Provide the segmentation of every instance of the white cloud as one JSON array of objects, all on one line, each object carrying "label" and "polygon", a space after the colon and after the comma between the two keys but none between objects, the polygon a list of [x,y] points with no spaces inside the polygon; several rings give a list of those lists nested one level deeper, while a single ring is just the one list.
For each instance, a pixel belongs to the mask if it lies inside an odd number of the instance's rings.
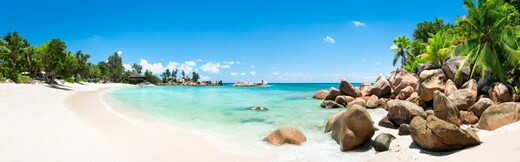
[{"label": "white cloud", "polygon": [[218,73],[219,71],[220,64],[218,63],[209,62],[201,66],[202,71],[207,72],[214,73]]},{"label": "white cloud", "polygon": [[176,69],[179,64],[180,63],[174,62],[169,62],[167,66],[165,67],[168,69],[172,70]]},{"label": "white cloud", "polygon": [[228,69],[232,67],[229,65],[221,65],[220,67],[224,69]]},{"label": "white cloud", "polygon": [[196,62],[194,61],[185,61],[185,64],[188,66],[193,66],[191,67],[196,66]]},{"label": "white cloud", "polygon": [[236,76],[237,74],[237,72],[231,72],[230,75],[232,76]]},{"label": "white cloud", "polygon": [[335,43],[335,39],[330,36],[327,35],[324,39],[323,37],[323,42],[326,43],[334,44]]},{"label": "white cloud", "polygon": [[353,24],[357,27],[367,26],[366,25],[366,24],[362,22],[358,21],[352,21]]},{"label": "white cloud", "polygon": [[153,63],[149,64],[147,60],[141,59],[140,63],[138,64],[142,66],[143,70],[143,71],[148,70],[152,72],[154,74],[158,74],[162,73],[165,69],[163,65],[161,64],[163,63]]},{"label": "white cloud", "polygon": [[273,72],[272,74],[276,76],[279,75],[279,72]]},{"label": "white cloud", "polygon": [[229,61],[227,62],[223,62],[226,64],[232,65],[236,63],[233,61]]},{"label": "white cloud", "polygon": [[199,59],[196,60],[196,62],[203,62],[204,60],[199,58]]},{"label": "white cloud", "polygon": [[253,77],[254,76],[256,75],[256,71],[250,71],[250,73]]},{"label": "white cloud", "polygon": [[394,50],[398,48],[397,47],[395,44],[391,46],[390,49],[390,50]]},{"label": "white cloud", "polygon": [[239,74],[242,76],[245,76],[247,74],[243,72]]},{"label": "white cloud", "polygon": [[211,79],[211,77],[210,76],[200,75],[200,79],[198,80],[203,81],[210,81]]},{"label": "white cloud", "polygon": [[123,53],[123,51],[119,50],[116,52],[120,57]]},{"label": "white cloud", "polygon": [[131,65],[129,64],[123,64],[123,66],[126,72],[127,71],[131,71],[132,69]]}]

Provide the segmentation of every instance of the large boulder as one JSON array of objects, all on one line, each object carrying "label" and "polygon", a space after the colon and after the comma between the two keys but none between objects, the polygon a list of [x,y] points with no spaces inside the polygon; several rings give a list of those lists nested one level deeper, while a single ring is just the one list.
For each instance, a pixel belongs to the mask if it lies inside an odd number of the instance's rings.
[{"label": "large boulder", "polygon": [[411,102],[419,106],[425,108],[423,107],[427,107],[427,104],[425,102],[424,103],[420,97],[419,97],[417,92],[415,92],[411,94],[411,96],[406,99],[406,101]]},{"label": "large boulder", "polygon": [[425,102],[429,102],[433,100],[433,93],[438,90],[439,91],[444,92],[445,88],[445,84],[446,78],[442,70],[440,69],[435,69],[433,70],[425,70],[420,73],[419,80],[420,83],[418,93],[421,99]]},{"label": "large boulder", "polygon": [[334,125],[334,123],[337,117],[341,115],[344,111],[345,111],[347,110],[343,110],[334,114],[330,117],[329,118],[326,124],[325,128],[324,133],[328,133],[328,132],[332,131],[332,129]]},{"label": "large boulder", "polygon": [[409,98],[415,91],[415,89],[413,87],[409,86],[405,87],[407,88],[402,89],[398,95],[398,98],[402,100],[405,100]]},{"label": "large boulder", "polygon": [[456,92],[458,89],[454,82],[452,80],[448,79],[446,83],[446,87],[444,93],[448,96]]},{"label": "large boulder", "polygon": [[462,90],[458,90],[452,94],[448,96],[448,100],[449,98],[456,106],[459,110],[463,110],[465,111],[469,110],[469,108],[475,104],[476,100],[476,96],[473,96],[473,95],[470,89],[460,89]]},{"label": "large boulder", "polygon": [[513,89],[510,85],[497,82],[490,84],[490,89],[488,90],[488,94],[491,100],[495,102],[496,103],[510,102],[513,101]]},{"label": "large boulder", "polygon": [[365,82],[361,83],[361,84],[359,88],[361,93],[361,96],[368,96],[370,90],[372,89],[371,83],[369,82]]},{"label": "large boulder", "polygon": [[420,64],[417,66],[417,70],[416,74],[419,75],[422,71],[427,70],[435,69],[439,69],[441,67],[438,65],[424,64]]},{"label": "large boulder", "polygon": [[457,87],[459,87],[468,80],[469,80],[470,76],[471,68],[469,64],[467,64],[463,67],[459,77],[456,77],[457,71],[458,71],[461,64],[464,61],[465,57],[463,56],[456,56],[458,57],[453,57],[449,59],[442,65],[442,69],[447,78],[453,80]]},{"label": "large boulder", "polygon": [[361,97],[361,91],[355,87],[351,85],[348,81],[343,79],[344,80],[341,80],[339,87],[339,89],[343,94],[354,97]]},{"label": "large boulder", "polygon": [[376,151],[385,151],[389,150],[390,145],[393,140],[397,138],[391,134],[387,133],[382,133],[378,135],[372,143],[373,146]]},{"label": "large boulder", "polygon": [[445,94],[439,91],[435,91],[434,94],[433,104],[434,114],[437,117],[443,120],[453,124],[457,126],[459,126],[462,124],[461,117],[460,113],[456,106],[452,101],[448,99]]},{"label": "large boulder", "polygon": [[329,91],[327,97],[326,95],[325,100],[332,100],[334,101],[338,95],[341,95],[341,93],[338,89],[331,87]]},{"label": "large boulder", "polygon": [[462,129],[455,125],[440,119],[435,116],[431,115],[425,119],[421,117],[415,117],[412,121],[410,125],[410,129],[412,140],[420,147],[427,150],[434,151],[447,151],[460,149],[471,146],[477,145],[481,143],[479,138],[476,133],[469,129]]},{"label": "large boulder", "polygon": [[389,118],[389,120],[394,121],[397,125],[398,126],[402,124],[409,124],[412,119],[416,116],[426,116],[426,113],[423,108],[413,103],[407,101],[399,100],[392,100],[387,102],[388,113],[387,115]]},{"label": "large boulder", "polygon": [[351,107],[353,105],[359,105],[363,107],[366,107],[366,101],[362,98],[357,98],[352,101],[348,103],[347,107]]},{"label": "large boulder", "polygon": [[479,99],[473,106],[469,108],[469,111],[473,112],[473,114],[480,118],[481,114],[489,107],[493,105],[493,101],[492,100],[488,98],[483,98],[483,97]]},{"label": "large boulder", "polygon": [[470,90],[474,98],[478,98],[478,84],[476,80],[475,79],[471,79],[469,80],[460,87],[460,89],[466,89]]},{"label": "large boulder", "polygon": [[398,135],[410,135],[410,128],[409,124],[401,124],[399,127]]},{"label": "large boulder", "polygon": [[401,91],[402,90],[408,86],[410,86],[415,89],[414,90],[414,91],[418,89],[418,79],[413,75],[409,73],[405,70],[402,68],[398,68],[395,72],[391,73],[388,80],[390,83],[394,92],[394,94],[398,95]]},{"label": "large boulder", "polygon": [[321,107],[326,109],[335,108],[341,108],[346,107],[342,105],[335,102],[336,101],[328,100],[324,100],[320,105]]},{"label": "large boulder", "polygon": [[264,141],[276,145],[290,144],[301,145],[302,143],[306,142],[306,138],[304,134],[299,130],[295,128],[291,127],[280,127],[274,131],[264,138]]},{"label": "large boulder", "polygon": [[375,95],[371,95],[373,96],[369,96],[371,97],[367,100],[366,105],[367,108],[376,108],[380,106],[380,102],[378,97]]},{"label": "large boulder", "polygon": [[324,99],[328,96],[329,92],[330,91],[324,90],[320,90],[318,91],[314,94],[312,98],[317,99]]},{"label": "large boulder", "polygon": [[462,123],[465,124],[476,124],[478,122],[478,118],[477,116],[472,113],[474,112],[466,111],[460,111]]},{"label": "large boulder", "polygon": [[350,97],[352,96],[339,95],[339,97],[338,95],[334,101],[339,104],[343,105],[347,106],[346,105],[351,102],[356,98]]},{"label": "large boulder", "polygon": [[383,127],[395,129],[399,127],[399,125],[394,121],[387,116],[383,117],[378,123],[378,125]]},{"label": "large boulder", "polygon": [[358,105],[353,105],[344,111],[338,112],[341,113],[335,117],[331,131],[332,131],[331,135],[341,147],[341,151],[345,151],[353,149],[361,145],[367,141],[371,139],[375,132],[375,130],[372,119],[370,115],[365,108]]},{"label": "large boulder", "polygon": [[380,75],[376,80],[374,86],[369,90],[368,95],[375,95],[381,98],[382,97],[389,95],[390,95],[392,89],[390,84],[389,82],[384,76]]},{"label": "large boulder", "polygon": [[484,111],[480,117],[479,123],[478,124],[478,128],[486,130],[494,130],[503,126],[506,125],[516,122],[520,120],[520,103],[508,102],[507,103],[503,103],[498,105],[495,105],[491,106]]}]

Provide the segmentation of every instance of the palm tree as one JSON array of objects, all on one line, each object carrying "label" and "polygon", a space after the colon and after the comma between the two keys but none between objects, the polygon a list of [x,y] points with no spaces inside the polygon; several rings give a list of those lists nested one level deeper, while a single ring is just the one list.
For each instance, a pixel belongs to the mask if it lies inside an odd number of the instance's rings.
[{"label": "palm tree", "polygon": [[410,39],[405,36],[398,36],[397,38],[393,40],[394,44],[391,48],[392,51],[396,52],[395,56],[394,57],[393,63],[394,67],[395,65],[400,56],[402,64],[401,67],[403,67],[406,63],[406,56],[409,55],[410,51],[412,47],[412,43]]},{"label": "palm tree", "polygon": [[452,37],[445,32],[440,31],[442,32],[438,32],[435,34],[430,34],[430,38],[428,40],[428,44],[426,48],[426,52],[422,54],[421,55],[422,58],[429,63],[435,65],[441,65],[442,67],[443,62],[448,59],[453,48],[453,37]]},{"label": "palm tree", "polygon": [[455,77],[459,77],[463,67],[464,67],[468,64],[472,65],[471,75],[472,79],[476,74],[479,74],[481,78],[496,79],[502,82],[506,81],[507,70],[511,69],[511,67],[518,67],[520,60],[520,52],[516,50],[518,46],[516,39],[514,37],[514,29],[507,24],[507,18],[518,13],[507,14],[501,14],[499,11],[504,2],[501,0],[479,0],[477,5],[474,4],[473,0],[464,0],[464,6],[468,9],[467,18],[459,18],[459,24],[467,27],[472,36],[464,42],[458,45],[452,54],[455,55],[466,55],[465,59],[462,63]]}]

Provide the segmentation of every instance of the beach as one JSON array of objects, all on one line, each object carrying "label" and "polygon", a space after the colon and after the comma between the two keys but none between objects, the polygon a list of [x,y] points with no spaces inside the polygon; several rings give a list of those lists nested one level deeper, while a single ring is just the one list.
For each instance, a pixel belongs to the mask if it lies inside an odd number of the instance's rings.
[{"label": "beach", "polygon": [[0,161],[212,161],[216,159],[220,161],[265,161],[265,158],[227,153],[210,143],[204,136],[179,128],[166,128],[144,123],[136,124],[128,121],[113,113],[105,106],[99,94],[112,88],[129,86],[124,84],[86,84],[65,84],[64,86],[50,87],[46,84],[0,84]]}]

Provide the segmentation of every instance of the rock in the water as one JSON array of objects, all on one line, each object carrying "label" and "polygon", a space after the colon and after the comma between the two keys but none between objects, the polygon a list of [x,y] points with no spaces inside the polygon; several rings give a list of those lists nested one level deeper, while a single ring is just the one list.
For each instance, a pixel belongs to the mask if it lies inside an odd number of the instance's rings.
[{"label": "rock in the water", "polygon": [[370,97],[367,102],[366,105],[367,108],[378,108],[376,107],[380,106],[379,98],[375,95],[374,95],[370,96]]},{"label": "rock in the water", "polygon": [[424,103],[420,97],[419,97],[417,92],[415,92],[411,94],[412,95],[405,100],[413,103],[419,106],[425,108],[423,107],[427,107],[427,104],[425,102]]},{"label": "rock in the water", "polygon": [[469,80],[460,87],[460,89],[466,89],[470,90],[474,98],[478,98],[478,85],[476,80],[475,79],[471,79]]},{"label": "rock in the water", "polygon": [[391,120],[388,116],[386,116],[380,120],[378,124],[378,125],[383,127],[395,129],[399,127],[399,126],[396,122]]},{"label": "rock in the water", "polygon": [[470,64],[466,64],[466,66],[462,68],[462,70],[459,77],[458,78],[455,76],[461,64],[465,58],[464,56],[458,56],[456,57],[452,57],[445,62],[442,67],[442,69],[447,78],[453,80],[457,87],[459,87],[468,80],[469,80],[470,76],[471,69],[470,68]]},{"label": "rock in the water", "polygon": [[402,124],[409,124],[412,119],[416,116],[426,116],[426,113],[422,107],[420,107],[413,103],[407,101],[399,100],[392,100],[387,102],[388,112],[387,116],[388,116],[390,120],[395,122],[396,124],[397,122],[397,127]]},{"label": "rock in the water", "polygon": [[464,124],[476,124],[478,121],[479,120],[477,116],[472,113],[474,112],[460,111],[462,122]]},{"label": "rock in the water", "polygon": [[338,95],[341,95],[341,93],[338,89],[331,87],[329,91],[327,97],[326,95],[325,100],[330,100],[334,101]]},{"label": "rock in the water", "polygon": [[520,103],[511,102],[508,102],[497,105],[495,105],[491,106],[484,111],[480,117],[480,119],[478,123],[478,128],[488,130],[494,130],[503,126],[506,125],[516,122],[520,120]]},{"label": "rock in the water", "polygon": [[481,144],[480,140],[476,133],[469,129],[462,129],[455,125],[447,122],[436,117],[437,116],[429,115],[426,120],[421,117],[415,117],[412,121],[410,125],[410,129],[412,140],[420,147],[427,150],[434,151],[447,151],[460,149],[471,146]]},{"label": "rock in the water", "polygon": [[329,92],[330,91],[324,90],[320,90],[316,92],[313,96],[314,99],[324,99],[328,96]]},{"label": "rock in the water", "polygon": [[449,98],[455,105],[459,110],[463,110],[465,111],[469,110],[470,107],[474,105],[476,101],[476,97],[474,96],[473,95],[470,89],[461,89],[448,96],[448,100]]},{"label": "rock in the water", "polygon": [[490,89],[488,91],[488,96],[489,94],[490,99],[496,103],[510,102],[513,101],[513,88],[509,85],[497,82],[494,83],[490,85]]},{"label": "rock in the water", "polygon": [[376,80],[376,81],[373,87],[369,90],[368,95],[375,95],[379,97],[380,98],[385,96],[390,95],[391,91],[391,86],[389,82],[384,76],[380,75]]},{"label": "rock in the water", "polygon": [[445,82],[446,78],[442,70],[440,69],[435,69],[433,70],[426,70],[422,71],[419,77],[419,81],[420,83],[418,93],[420,97],[424,102],[428,102],[433,100],[433,93],[437,90],[444,92],[445,88]]},{"label": "rock in the water", "polygon": [[346,111],[347,110],[343,110],[341,111],[336,113],[331,116],[328,120],[325,127],[324,133],[328,133],[328,132],[332,131],[333,125],[334,127],[334,123],[336,119],[336,118]]},{"label": "rock in the water", "polygon": [[264,138],[264,141],[276,145],[290,144],[301,145],[302,143],[306,142],[306,138],[304,134],[299,130],[295,128],[291,127],[280,127],[274,131]]},{"label": "rock in the water", "polygon": [[485,98],[481,97],[473,106],[469,108],[469,112],[470,111],[478,117],[480,117],[482,113],[483,112],[489,107],[493,105],[493,101],[491,99],[487,98]]},{"label": "rock in the water", "polygon": [[361,91],[353,86],[347,81],[345,80],[341,80],[340,84],[339,89],[343,94],[354,97],[361,97]]},{"label": "rock in the water", "polygon": [[399,129],[398,134],[401,135],[410,135],[410,126],[407,124],[401,124],[399,127]]},{"label": "rock in the water", "polygon": [[386,133],[382,133],[378,135],[372,143],[373,146],[376,151],[385,151],[389,150],[390,145],[393,140],[397,138],[396,137],[390,134]]},{"label": "rock in the water", "polygon": [[321,104],[320,106],[323,108],[329,109],[332,108],[340,108],[344,107],[343,105],[339,104],[334,101],[330,100],[324,100]]},{"label": "rock in the water", "polygon": [[257,111],[264,111],[269,110],[265,107],[261,106],[253,106],[249,108],[249,109]]},{"label": "rock in the water", "polygon": [[444,93],[448,96],[454,93],[458,90],[456,85],[455,84],[452,80],[448,79],[446,83],[446,87]]},{"label": "rock in the water", "polygon": [[413,87],[409,86],[407,86],[407,87],[401,90],[398,96],[399,99],[404,100],[408,99],[415,91],[415,89]]},{"label": "rock in the water", "polygon": [[439,91],[435,91],[434,94],[433,104],[434,114],[438,118],[448,122],[457,125],[455,126],[460,126],[462,123],[460,113],[455,104],[445,96],[445,94]]},{"label": "rock in the water", "polygon": [[339,114],[335,119],[333,123],[331,137],[341,146],[341,150],[345,151],[353,149],[361,145],[367,141],[371,139],[375,132],[372,119],[370,115],[365,108],[358,105],[353,105],[347,109]]},{"label": "rock in the water", "polygon": [[355,99],[347,105],[347,107],[351,107],[353,105],[359,105],[363,107],[366,107],[366,101],[362,98],[357,98]]},{"label": "rock in the water", "polygon": [[340,95],[336,97],[335,102],[339,104],[343,105],[347,106],[346,105],[354,100],[354,98],[350,96]]},{"label": "rock in the water", "polygon": [[361,96],[368,96],[370,90],[372,89],[371,83],[369,82],[363,82],[360,86],[359,88],[361,93]]},{"label": "rock in the water", "polygon": [[396,95],[400,93],[401,91],[402,90],[408,86],[413,87],[414,89],[414,91],[418,89],[418,79],[413,75],[409,73],[405,70],[402,68],[398,68],[397,70],[390,75],[388,80],[393,90]]}]

